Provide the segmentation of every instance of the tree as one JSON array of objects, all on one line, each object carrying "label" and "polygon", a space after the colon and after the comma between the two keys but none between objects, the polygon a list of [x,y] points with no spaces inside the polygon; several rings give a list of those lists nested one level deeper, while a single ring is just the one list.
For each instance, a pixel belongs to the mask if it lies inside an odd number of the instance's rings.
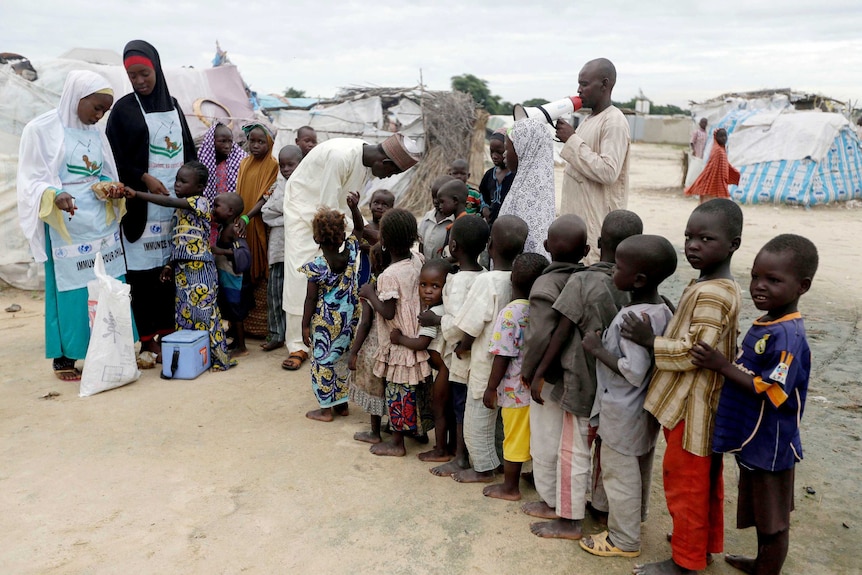
[{"label": "tree", "polygon": [[306,97],[305,91],[296,89],[292,87],[288,87],[283,91],[283,96],[287,98],[302,98]]},{"label": "tree", "polygon": [[510,102],[502,101],[500,96],[491,93],[487,81],[477,77],[472,74],[464,74],[451,77],[451,86],[453,90],[470,94],[477,105],[493,115],[504,114],[511,114],[513,106]]}]

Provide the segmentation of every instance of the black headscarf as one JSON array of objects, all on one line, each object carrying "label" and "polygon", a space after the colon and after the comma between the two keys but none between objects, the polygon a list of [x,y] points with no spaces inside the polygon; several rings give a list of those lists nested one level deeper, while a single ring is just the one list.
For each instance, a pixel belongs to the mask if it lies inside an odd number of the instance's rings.
[{"label": "black headscarf", "polygon": [[151,44],[142,40],[134,40],[127,43],[124,49],[123,55],[124,65],[128,57],[142,56],[152,62],[156,77],[156,83],[152,92],[146,96],[138,94],[138,98],[144,110],[148,113],[169,111],[174,108],[172,100],[162,69],[158,52]]},{"label": "black headscarf", "polygon": [[[197,159],[195,146],[183,112],[176,100],[170,95],[162,69],[158,52],[151,44],[142,40],[133,40],[126,45],[123,55],[124,61],[129,57],[143,57],[151,62],[156,76],[156,85],[148,97],[131,92],[116,101],[108,118],[106,132],[112,148],[120,180],[124,184],[138,191],[147,191],[141,179],[148,169],[149,146],[149,134],[144,116],[141,112],[141,107],[147,113],[177,110],[183,134],[184,162]],[[146,225],[147,205],[143,199],[135,198],[127,200],[127,211],[121,223],[127,239],[134,242],[140,238]]]}]

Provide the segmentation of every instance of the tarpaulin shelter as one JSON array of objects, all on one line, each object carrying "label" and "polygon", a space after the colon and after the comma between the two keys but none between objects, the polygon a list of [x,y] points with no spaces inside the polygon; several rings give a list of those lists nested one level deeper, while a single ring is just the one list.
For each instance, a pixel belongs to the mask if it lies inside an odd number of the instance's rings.
[{"label": "tarpaulin shelter", "polygon": [[[710,135],[715,129],[724,128],[728,133],[728,159],[741,173],[739,185],[730,186],[731,197],[742,203],[777,203],[809,206],[862,198],[862,145],[850,122],[841,112],[846,112],[840,102],[826,98],[794,93],[788,90],[768,93],[728,96],[693,106],[694,118],[708,117]],[[706,148],[707,156],[711,147],[711,139]]]}]

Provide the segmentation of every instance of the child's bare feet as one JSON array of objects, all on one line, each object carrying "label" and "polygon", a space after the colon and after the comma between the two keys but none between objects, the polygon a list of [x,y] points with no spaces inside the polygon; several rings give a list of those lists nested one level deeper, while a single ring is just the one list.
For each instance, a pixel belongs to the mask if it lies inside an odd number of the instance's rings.
[{"label": "child's bare feet", "polygon": [[559,519],[559,517],[556,513],[555,508],[548,505],[543,501],[537,501],[535,502],[529,502],[522,505],[521,510],[527,515],[539,518],[551,520]]},{"label": "child's bare feet", "polygon": [[572,540],[580,540],[582,537],[582,522],[579,520],[572,520],[563,518],[559,518],[550,521],[533,523],[530,526],[531,531],[534,535],[545,538],[556,538]]},{"label": "child's bare feet", "polygon": [[489,485],[483,489],[483,496],[511,501],[519,501],[522,497],[519,489],[512,491],[508,489],[504,482],[499,484]]},{"label": "child's bare feet", "polygon": [[390,442],[386,442],[384,443],[379,443],[371,446],[370,451],[372,454],[380,456],[387,456],[402,457],[406,455],[406,450],[403,443],[398,444]]},{"label": "child's bare feet", "polygon": [[372,444],[377,444],[381,443],[382,439],[379,433],[375,433],[371,431],[366,431],[364,432],[356,432],[353,437],[356,441]]},{"label": "child's bare feet", "polygon": [[439,466],[434,467],[429,470],[433,475],[440,477],[451,477],[455,474],[465,469],[468,466],[463,462],[456,459],[449,460],[449,462]]},{"label": "child's bare feet", "polygon": [[658,562],[640,565],[635,565],[632,572],[635,575],[685,575],[697,572],[685,569],[676,564],[671,558],[662,562]]},{"label": "child's bare feet", "polygon": [[230,351],[230,355],[235,358],[238,357],[245,357],[249,355],[248,349],[244,346],[238,347]]},{"label": "child's bare feet", "polygon": [[306,413],[306,417],[313,420],[325,422],[329,422],[333,421],[334,417],[331,408],[320,408],[322,409],[313,410]]},{"label": "child's bare feet", "polygon": [[756,559],[732,554],[726,554],[724,558],[725,562],[737,569],[745,573],[753,575],[756,570]]},{"label": "child's bare feet", "polygon": [[452,455],[447,452],[445,448],[439,449],[435,445],[434,449],[424,452],[419,453],[417,457],[420,461],[427,462],[446,462],[452,460]]},{"label": "child's bare feet", "polygon": [[452,477],[456,482],[463,483],[489,483],[493,481],[495,476],[495,471],[478,472],[471,468],[468,469],[464,469],[453,474]]}]

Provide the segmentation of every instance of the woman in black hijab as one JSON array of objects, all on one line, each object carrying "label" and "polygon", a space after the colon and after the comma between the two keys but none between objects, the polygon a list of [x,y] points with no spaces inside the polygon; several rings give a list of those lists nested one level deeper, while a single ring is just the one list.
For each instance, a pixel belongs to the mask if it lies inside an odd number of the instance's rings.
[{"label": "woman in black hijab", "polygon": [[[127,43],[122,59],[134,91],[115,102],[108,120],[106,132],[114,153],[120,180],[133,189],[173,195],[173,188],[176,172],[185,162],[197,159],[195,146],[184,115],[177,101],[170,95],[156,49],[146,41],[137,40]],[[159,353],[160,347],[155,337],[175,331],[173,281],[162,282],[159,277],[170,258],[172,209],[160,207],[135,198],[127,200],[127,211],[121,226],[127,266],[127,282],[131,285],[132,308],[144,351]]]}]

